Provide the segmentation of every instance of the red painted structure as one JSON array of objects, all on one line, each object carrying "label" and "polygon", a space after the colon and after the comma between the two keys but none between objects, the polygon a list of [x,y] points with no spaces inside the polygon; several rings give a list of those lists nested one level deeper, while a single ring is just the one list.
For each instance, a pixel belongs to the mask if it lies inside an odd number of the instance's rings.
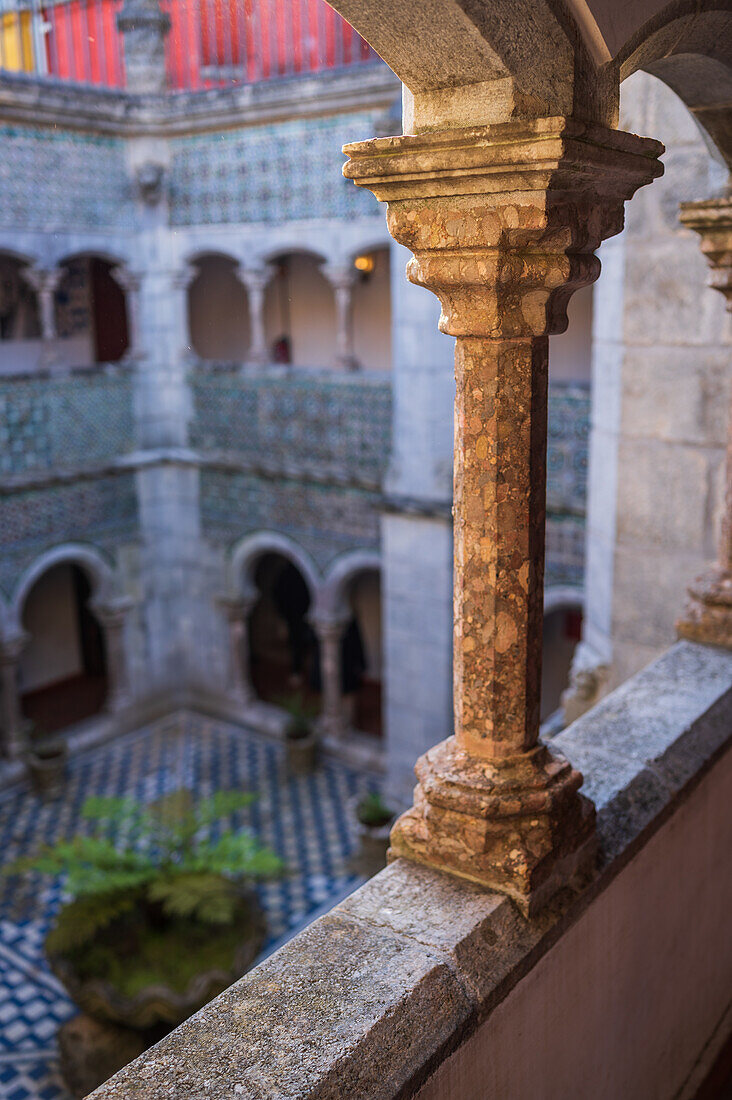
[{"label": "red painted structure", "polygon": [[[322,0],[161,0],[161,6],[171,16],[171,29],[166,42],[166,65],[169,91],[191,91],[242,84],[373,61],[377,56],[358,34]],[[18,0],[16,9],[0,14],[0,69],[25,71],[63,80],[119,88],[125,86],[123,43],[115,22],[124,0],[63,0],[57,3],[43,3],[39,0]]]}]

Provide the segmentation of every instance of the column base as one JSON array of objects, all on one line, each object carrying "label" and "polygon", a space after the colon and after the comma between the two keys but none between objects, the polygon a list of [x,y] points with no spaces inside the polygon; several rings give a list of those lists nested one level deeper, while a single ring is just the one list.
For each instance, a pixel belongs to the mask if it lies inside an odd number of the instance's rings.
[{"label": "column base", "polygon": [[718,567],[714,567],[698,578],[689,588],[684,616],[675,623],[679,638],[703,644],[732,648],[732,576]]},{"label": "column base", "polygon": [[499,762],[483,760],[465,753],[451,737],[420,757],[415,768],[418,779],[414,806],[397,820],[391,835],[390,859],[402,857],[451,873],[509,895],[528,918],[535,915],[560,889],[592,875],[596,857],[595,812],[593,804],[578,793],[583,777],[557,752],[540,743],[527,754]]}]

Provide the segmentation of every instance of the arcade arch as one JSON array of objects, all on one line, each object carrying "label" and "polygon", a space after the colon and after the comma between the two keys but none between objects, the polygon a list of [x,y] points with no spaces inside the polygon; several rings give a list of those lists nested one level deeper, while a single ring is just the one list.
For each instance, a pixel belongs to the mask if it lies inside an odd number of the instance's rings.
[{"label": "arcade arch", "polygon": [[188,318],[190,343],[193,350],[201,359],[225,362],[243,363],[249,355],[251,337],[247,289],[238,276],[238,261],[219,252],[198,255],[192,262],[197,271],[188,287]]}]

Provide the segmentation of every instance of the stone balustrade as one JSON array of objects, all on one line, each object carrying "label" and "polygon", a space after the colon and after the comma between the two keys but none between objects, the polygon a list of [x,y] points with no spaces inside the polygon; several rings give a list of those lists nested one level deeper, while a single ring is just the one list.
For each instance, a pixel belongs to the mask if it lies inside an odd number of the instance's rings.
[{"label": "stone balustrade", "polygon": [[[609,1100],[619,1096],[687,1096],[724,1039],[732,945],[728,933],[732,880],[723,873],[732,839],[728,803],[732,717],[732,653],[682,641],[554,739],[585,775],[585,789],[597,808],[599,872],[591,886],[561,895],[536,919],[527,922],[506,896],[399,859],[91,1095],[96,1100],[203,1100],[284,1096],[307,1100],[384,1100],[459,1096],[463,1100],[509,1095],[565,1100],[582,1081],[582,1094]],[[631,928],[635,951],[626,950]]]}]

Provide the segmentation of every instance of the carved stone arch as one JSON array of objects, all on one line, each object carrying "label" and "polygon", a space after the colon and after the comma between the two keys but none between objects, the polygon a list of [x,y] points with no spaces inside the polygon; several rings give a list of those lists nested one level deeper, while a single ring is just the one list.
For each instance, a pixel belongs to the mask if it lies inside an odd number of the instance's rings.
[{"label": "carved stone arch", "polygon": [[356,550],[339,557],[332,565],[325,577],[319,593],[319,599],[314,612],[314,616],[336,620],[344,618],[349,614],[346,600],[348,585],[358,574],[366,572],[381,572],[383,565],[381,556],[378,551],[366,550]]},{"label": "carved stone arch", "polygon": [[254,572],[257,562],[267,553],[279,554],[291,562],[301,573],[308,588],[313,605],[317,605],[322,583],[321,576],[311,556],[291,538],[278,532],[270,531],[262,531],[246,536],[234,546],[230,554],[229,567],[229,590],[232,597],[243,596],[252,596],[256,594],[256,586],[254,580]]},{"label": "carved stone arch", "polygon": [[553,585],[546,588],[544,594],[544,611],[545,615],[557,610],[583,609],[584,601],[584,592],[582,588],[570,585]]},{"label": "carved stone arch", "polygon": [[98,259],[116,267],[126,268],[133,264],[133,254],[116,251],[110,251],[102,242],[88,241],[77,247],[69,248],[67,244],[58,246],[48,261],[57,267],[78,259]]},{"label": "carved stone arch", "polygon": [[19,251],[11,241],[6,242],[0,235],[0,257],[9,259],[21,265],[32,267],[42,265],[45,261],[45,257],[39,252],[34,253],[23,250]]},{"label": "carved stone arch", "polygon": [[116,589],[116,580],[113,566],[105,556],[93,547],[79,543],[66,543],[54,547],[41,554],[24,572],[15,588],[9,607],[9,624],[13,629],[22,630],[22,615],[25,602],[29,593],[37,581],[50,569],[61,564],[75,564],[87,574],[92,587],[92,599],[96,605],[106,604],[114,598]]},{"label": "carved stone arch", "polygon": [[253,254],[250,261],[262,264],[271,264],[281,257],[293,254],[301,254],[309,257],[316,263],[322,265],[329,261],[329,255],[323,251],[322,244],[314,233],[314,240],[300,238],[296,239],[285,238],[271,247],[256,250],[256,260]]}]

